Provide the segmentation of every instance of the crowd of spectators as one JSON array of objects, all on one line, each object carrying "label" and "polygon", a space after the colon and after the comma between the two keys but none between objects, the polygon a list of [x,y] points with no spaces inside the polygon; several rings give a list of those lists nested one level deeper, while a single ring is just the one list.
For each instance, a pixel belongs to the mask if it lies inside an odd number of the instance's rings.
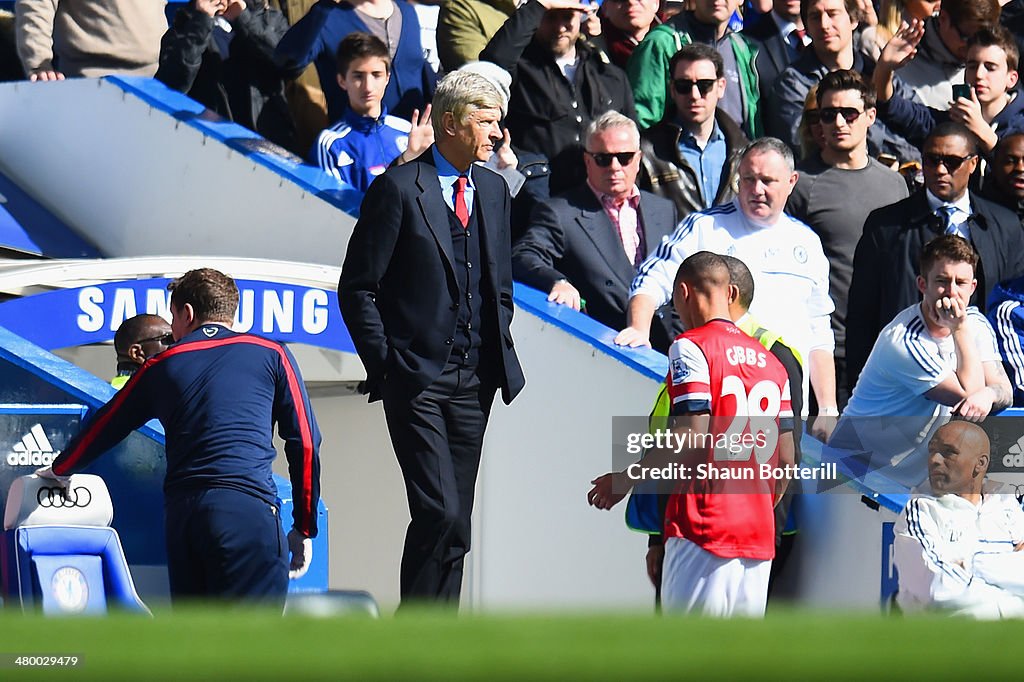
[{"label": "crowd of spectators", "polygon": [[[919,267],[923,248],[936,237],[956,234],[978,258],[971,268],[976,284],[964,298],[973,328],[991,324],[1018,403],[1024,406],[1024,360],[1017,316],[1024,289],[1024,101],[1018,91],[1020,46],[1024,41],[1024,0],[662,0],[605,0],[601,5],[573,0],[390,0],[189,0],[167,15],[164,2],[16,0],[14,15],[0,17],[0,47],[20,59],[5,59],[1,78],[41,81],[120,74],[152,76],[363,192],[387,167],[409,162],[433,144],[429,107],[439,74],[469,68],[494,82],[505,100],[502,140],[489,163],[504,176],[512,197],[513,260],[516,278],[620,331],[617,343],[666,348],[680,323],[665,306],[678,263],[695,251],[708,248],[744,260],[758,288],[754,312],[793,346],[811,382],[802,393],[811,416],[836,418],[852,392],[862,405],[881,398],[853,392],[870,355],[884,329],[889,342],[926,317],[906,312],[922,299],[948,297]],[[950,376],[943,361],[927,364],[907,389],[923,400]],[[978,420],[1008,400],[967,405]],[[825,440],[833,428],[809,421],[811,433]],[[877,385],[894,388],[883,375]]]}]

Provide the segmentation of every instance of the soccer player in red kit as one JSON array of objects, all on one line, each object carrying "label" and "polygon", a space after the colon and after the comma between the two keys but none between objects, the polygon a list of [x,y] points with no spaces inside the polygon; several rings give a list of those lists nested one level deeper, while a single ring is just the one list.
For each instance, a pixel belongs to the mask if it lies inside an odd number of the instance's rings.
[{"label": "soccer player in red kit", "polygon": [[730,281],[728,267],[721,257],[706,251],[693,254],[681,264],[674,283],[673,303],[687,330],[670,346],[667,384],[671,401],[673,448],[648,451],[640,464],[596,478],[587,500],[598,508],[609,509],[621,500],[644,472],[674,465],[674,490],[665,513],[665,558],[662,579],[663,607],[670,610],[717,616],[764,615],[770,568],[775,551],[773,506],[785,490],[786,477],[775,479],[775,471],[786,471],[794,462],[790,388],[786,370],[770,352],[731,323],[728,307]]}]

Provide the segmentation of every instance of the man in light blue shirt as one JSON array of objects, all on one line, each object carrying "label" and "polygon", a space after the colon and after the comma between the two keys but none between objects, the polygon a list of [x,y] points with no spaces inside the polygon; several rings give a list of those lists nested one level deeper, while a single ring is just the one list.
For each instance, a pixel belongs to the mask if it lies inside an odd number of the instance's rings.
[{"label": "man in light blue shirt", "polygon": [[735,174],[738,152],[749,142],[736,122],[720,109],[720,102],[728,86],[726,81],[722,57],[715,49],[703,44],[696,43],[683,47],[670,61],[670,92],[673,104],[662,121],[642,133],[641,147],[643,158],[638,184],[641,188],[674,201],[680,220],[690,214],[731,200],[734,195],[732,178]]}]

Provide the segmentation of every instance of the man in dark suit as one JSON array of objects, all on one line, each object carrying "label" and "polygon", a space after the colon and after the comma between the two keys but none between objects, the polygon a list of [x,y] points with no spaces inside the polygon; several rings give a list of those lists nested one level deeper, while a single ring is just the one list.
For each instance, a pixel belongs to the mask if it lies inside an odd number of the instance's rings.
[{"label": "man in dark suit", "polygon": [[[549,293],[548,300],[585,310],[594,319],[616,330],[624,326],[629,287],[637,265],[656,249],[662,238],[675,228],[676,212],[672,202],[636,188],[636,178],[640,165],[639,134],[635,122],[617,112],[608,112],[595,119],[587,131],[584,159],[588,181],[536,207],[529,228],[513,249],[513,274],[517,280]],[[664,352],[671,341],[670,329],[656,324],[657,335],[651,344]]]},{"label": "man in dark suit", "polygon": [[456,71],[439,83],[433,102],[434,146],[414,161],[388,170],[369,186],[347,252],[338,289],[340,309],[367,373],[366,388],[372,401],[382,398],[391,439],[405,480],[411,516],[401,566],[402,601],[459,602],[465,556],[470,547],[470,518],[484,432],[496,388],[500,388],[507,405],[526,383],[509,334],[513,312],[509,225],[510,198],[503,178],[475,163],[487,161],[501,136],[502,97],[488,80],[475,73]]},{"label": "man in dark suit", "polygon": [[855,252],[847,315],[847,348],[848,388],[852,390],[880,331],[897,313],[921,299],[917,285],[918,261],[923,245],[934,237],[945,233],[957,234],[971,242],[980,257],[976,275],[978,284],[972,303],[985,312],[989,294],[998,283],[1024,274],[1024,232],[1014,213],[969,191],[969,180],[978,163],[976,139],[961,123],[944,122],[934,128],[921,148],[925,188],[894,204],[877,209],[869,215]]},{"label": "man in dark suit", "polygon": [[757,56],[755,62],[758,74],[758,81],[762,102],[768,102],[774,81],[793,62],[810,42],[810,38],[806,34],[800,14],[800,0],[773,0],[771,11],[764,14],[751,25],[743,29],[743,34],[754,41],[758,48]]}]

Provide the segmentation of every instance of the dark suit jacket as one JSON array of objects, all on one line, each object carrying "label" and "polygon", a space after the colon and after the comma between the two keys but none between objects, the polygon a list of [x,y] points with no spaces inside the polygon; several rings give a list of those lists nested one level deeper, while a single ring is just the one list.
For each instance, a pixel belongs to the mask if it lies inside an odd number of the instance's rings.
[{"label": "dark suit jacket", "polygon": [[[874,210],[867,218],[863,234],[856,247],[847,313],[847,353],[848,384],[851,392],[880,331],[902,310],[920,301],[920,294],[916,284],[919,257],[924,244],[942,233],[942,222],[932,214],[923,188],[902,201]],[[970,198],[974,213],[969,219],[971,240],[980,257],[977,273],[978,285],[973,301],[984,313],[990,292],[998,283],[1024,274],[1024,233],[1015,213],[971,193]]]},{"label": "dark suit jacket", "polygon": [[778,27],[770,12],[763,14],[752,26],[744,28],[743,34],[754,41],[758,48],[758,53],[755,62],[758,74],[758,80],[762,103],[768,101],[774,81],[792,62],[797,57],[785,38],[780,32]]},{"label": "dark suit jacket", "polygon": [[[626,325],[626,306],[635,269],[626,256],[616,229],[600,202],[586,183],[538,205],[534,210],[529,228],[512,250],[513,275],[516,280],[548,293],[556,281],[564,278],[579,290],[586,303],[586,312],[594,319],[616,330]],[[642,190],[639,208],[646,255],[654,251],[665,235],[672,233],[676,225],[676,211],[672,202]]]},{"label": "dark suit jacket", "polygon": [[[451,352],[460,297],[459,286],[455,278],[453,248],[448,214],[430,149],[413,162],[387,170],[371,184],[362,202],[360,216],[348,245],[338,289],[341,312],[366,371],[370,401],[379,399],[383,379],[413,397],[439,377]],[[513,311],[509,223],[510,197],[503,178],[480,166],[473,166],[472,176],[476,189],[474,209],[478,222],[485,271],[481,280],[482,364],[490,357],[500,366],[481,366],[481,373],[502,389],[504,402],[509,403],[526,383],[513,346],[510,328]]]}]

